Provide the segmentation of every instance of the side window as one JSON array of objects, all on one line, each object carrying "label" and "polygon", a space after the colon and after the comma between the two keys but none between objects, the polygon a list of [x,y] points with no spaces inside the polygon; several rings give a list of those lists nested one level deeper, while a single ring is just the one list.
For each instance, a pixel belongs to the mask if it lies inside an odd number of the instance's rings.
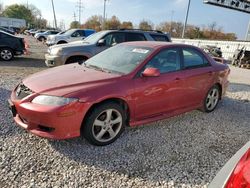
[{"label": "side window", "polygon": [[126,41],[145,41],[146,40],[143,34],[137,33],[127,33],[127,35],[126,33],[127,37]]},{"label": "side window", "polygon": [[194,49],[190,48],[191,49],[185,48],[187,49],[183,49],[183,53],[184,67],[185,69],[196,68],[200,67],[209,66],[209,64],[207,60],[203,54],[202,54],[198,51]]},{"label": "side window", "polygon": [[80,32],[79,30],[80,36],[84,37],[85,35],[85,31],[84,30],[80,30]]},{"label": "side window", "polygon": [[50,32],[53,34],[57,34],[59,32],[55,31]]},{"label": "side window", "polygon": [[75,37],[80,37],[81,36],[80,31],[76,31],[70,36]]},{"label": "side window", "polygon": [[169,42],[169,38],[163,35],[159,35],[151,34],[150,36],[156,41],[160,41]]},{"label": "side window", "polygon": [[160,70],[160,73],[165,73],[172,72],[176,71],[181,70],[181,62],[180,58],[179,51],[178,49],[165,49],[163,50],[152,58],[148,63],[145,68],[151,67],[156,68]]},{"label": "side window", "polygon": [[111,33],[106,36],[104,38],[106,46],[113,46],[120,43],[125,42],[125,34],[123,33]]}]

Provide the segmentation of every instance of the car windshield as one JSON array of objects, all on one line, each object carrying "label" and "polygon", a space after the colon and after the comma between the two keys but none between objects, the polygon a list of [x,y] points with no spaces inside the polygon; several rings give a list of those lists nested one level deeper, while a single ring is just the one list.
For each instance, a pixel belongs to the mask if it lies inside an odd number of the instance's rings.
[{"label": "car windshield", "polygon": [[102,31],[97,33],[96,33],[89,36],[82,41],[85,42],[86,42],[90,44],[94,44],[98,42],[107,32],[108,31]]},{"label": "car windshield", "polygon": [[138,46],[124,45],[122,44],[108,49],[91,58],[84,63],[87,67],[111,73],[122,74],[127,74],[131,72],[140,64],[146,59],[153,49],[151,48],[144,47]]},{"label": "car windshield", "polygon": [[77,30],[71,29],[67,31],[63,34],[66,35],[70,35],[75,31]]}]

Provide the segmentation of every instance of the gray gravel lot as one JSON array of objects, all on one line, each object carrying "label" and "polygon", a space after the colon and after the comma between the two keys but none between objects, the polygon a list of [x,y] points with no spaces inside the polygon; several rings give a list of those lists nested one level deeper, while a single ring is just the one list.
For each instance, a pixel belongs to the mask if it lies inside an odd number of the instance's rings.
[{"label": "gray gravel lot", "polygon": [[45,69],[43,55],[46,50],[45,46],[29,39],[32,50],[31,59],[27,57],[21,57],[12,62],[0,62],[0,183],[0,187],[207,187],[217,172],[235,152],[243,146],[250,139],[250,70],[239,69],[233,67],[230,79],[231,83],[229,89],[228,94],[213,113],[206,114],[199,111],[195,111],[149,125],[133,128],[127,128],[120,138],[114,144],[104,147],[94,147],[81,138],[62,141],[49,140],[37,137],[16,126],[8,110],[6,101],[11,91],[21,79],[32,73]]}]

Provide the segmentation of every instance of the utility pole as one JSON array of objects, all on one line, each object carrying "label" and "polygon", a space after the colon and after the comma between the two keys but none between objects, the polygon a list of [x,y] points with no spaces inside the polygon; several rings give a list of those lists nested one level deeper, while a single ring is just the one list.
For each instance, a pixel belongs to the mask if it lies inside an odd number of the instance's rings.
[{"label": "utility pole", "polygon": [[188,0],[188,5],[185,19],[183,30],[182,34],[182,38],[186,37],[185,36],[185,33],[188,19],[190,6],[191,0]]},{"label": "utility pole", "polygon": [[51,0],[52,4],[53,11],[54,17],[55,29],[57,29],[57,23],[55,11],[54,4],[53,0]]},{"label": "utility pole", "polygon": [[78,11],[79,15],[79,25],[81,25],[81,17],[82,9],[84,8],[82,2],[82,0],[79,0],[77,4]]},{"label": "utility pole", "polygon": [[104,30],[105,29],[106,15],[106,2],[109,0],[104,0],[104,7],[103,18],[103,22],[102,29]]},{"label": "utility pole", "polygon": [[75,22],[76,22],[76,15],[74,11],[73,17]]}]

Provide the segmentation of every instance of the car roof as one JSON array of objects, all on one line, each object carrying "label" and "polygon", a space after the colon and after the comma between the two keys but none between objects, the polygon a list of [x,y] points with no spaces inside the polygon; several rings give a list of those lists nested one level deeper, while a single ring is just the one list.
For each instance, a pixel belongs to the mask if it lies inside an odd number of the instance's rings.
[{"label": "car roof", "polygon": [[139,46],[151,48],[155,48],[153,49],[164,47],[190,47],[197,48],[191,45],[183,44],[181,44],[168,42],[164,42],[150,41],[137,41],[135,42],[129,42],[123,43],[121,44],[128,45]]}]

